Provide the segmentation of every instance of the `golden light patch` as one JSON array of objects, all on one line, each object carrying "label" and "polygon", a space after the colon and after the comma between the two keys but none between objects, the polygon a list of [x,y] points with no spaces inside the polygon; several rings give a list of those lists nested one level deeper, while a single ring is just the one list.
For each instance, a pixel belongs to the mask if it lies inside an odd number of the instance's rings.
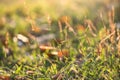
[{"label": "golden light patch", "polygon": [[77,30],[80,31],[85,31],[85,27],[84,26],[79,24],[78,26],[77,24]]},{"label": "golden light patch", "polygon": [[71,19],[69,16],[62,16],[60,19],[60,21],[63,23],[67,23],[65,22],[69,23]]}]

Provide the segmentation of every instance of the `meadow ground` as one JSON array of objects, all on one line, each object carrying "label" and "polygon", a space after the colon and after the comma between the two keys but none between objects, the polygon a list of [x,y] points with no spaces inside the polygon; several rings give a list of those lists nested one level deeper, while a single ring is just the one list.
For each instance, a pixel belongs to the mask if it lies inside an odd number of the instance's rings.
[{"label": "meadow ground", "polygon": [[116,23],[120,22],[120,18],[118,14],[120,7],[117,3],[111,2],[108,0],[68,0],[58,0],[60,1],[52,0],[17,0],[19,1],[0,0],[0,80],[120,80],[120,31],[119,24],[116,25]]}]

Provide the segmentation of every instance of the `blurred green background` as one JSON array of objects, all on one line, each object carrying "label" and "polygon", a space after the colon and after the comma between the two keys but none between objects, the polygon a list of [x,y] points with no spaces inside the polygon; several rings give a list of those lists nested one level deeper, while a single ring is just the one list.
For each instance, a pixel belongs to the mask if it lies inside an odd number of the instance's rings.
[{"label": "blurred green background", "polygon": [[11,0],[13,1],[7,0],[0,0],[0,7],[1,5],[0,10],[2,12],[4,7],[5,8],[7,9],[4,11],[9,11],[13,10],[19,6],[22,8],[24,7],[28,9],[23,12],[26,13],[30,13],[28,14],[32,13],[31,14],[34,12],[39,13],[46,15],[49,15],[53,17],[53,18],[57,18],[61,15],[71,15],[77,17],[81,17],[85,16],[84,17],[88,15],[89,13],[95,15],[96,15],[97,11],[102,8],[106,6],[106,4],[109,4],[110,2],[110,0],[88,0],[90,1],[86,0]]}]

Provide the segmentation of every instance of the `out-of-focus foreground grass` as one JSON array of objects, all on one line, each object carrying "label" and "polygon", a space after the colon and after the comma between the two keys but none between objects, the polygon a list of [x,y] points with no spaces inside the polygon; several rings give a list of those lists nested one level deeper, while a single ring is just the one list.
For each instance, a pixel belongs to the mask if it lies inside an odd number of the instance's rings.
[{"label": "out-of-focus foreground grass", "polygon": [[54,80],[85,80],[119,80],[120,78],[120,32],[119,28],[120,24],[118,23],[120,19],[118,14],[119,12],[119,5],[115,6],[115,2],[108,0],[50,0],[11,0],[13,1],[7,0],[0,0],[0,79],[5,80],[45,80],[43,79]]}]

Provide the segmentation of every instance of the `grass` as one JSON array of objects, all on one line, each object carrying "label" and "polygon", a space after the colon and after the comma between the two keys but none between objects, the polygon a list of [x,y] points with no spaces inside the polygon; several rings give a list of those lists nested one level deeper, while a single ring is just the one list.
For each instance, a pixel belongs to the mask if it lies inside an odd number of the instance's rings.
[{"label": "grass", "polygon": [[[24,5],[23,2],[15,4],[9,4],[9,10],[6,5],[1,3],[2,8],[0,8],[1,13],[0,14],[0,79],[5,80],[62,80],[119,80],[120,78],[120,39],[119,41],[120,32],[114,24],[116,23],[113,18],[117,15],[112,14],[116,11],[112,10],[109,10],[105,12],[103,8],[96,15],[95,12],[99,10],[95,10],[102,8],[97,6],[94,4],[98,4],[101,6],[106,5],[101,2],[89,2],[94,5],[90,7],[85,1],[79,3],[84,6],[79,10],[79,5],[76,4],[80,1],[73,3],[72,7],[70,7],[66,0],[66,4],[60,4],[56,5],[57,2],[54,1],[49,4],[42,0],[43,1],[36,4],[30,4],[34,2],[27,2]],[[62,5],[60,10],[58,5]],[[52,37],[48,36],[48,34],[52,34]],[[108,11],[110,15],[108,17]],[[53,6],[50,7],[51,3]],[[99,14],[103,16],[97,15]]]}]

